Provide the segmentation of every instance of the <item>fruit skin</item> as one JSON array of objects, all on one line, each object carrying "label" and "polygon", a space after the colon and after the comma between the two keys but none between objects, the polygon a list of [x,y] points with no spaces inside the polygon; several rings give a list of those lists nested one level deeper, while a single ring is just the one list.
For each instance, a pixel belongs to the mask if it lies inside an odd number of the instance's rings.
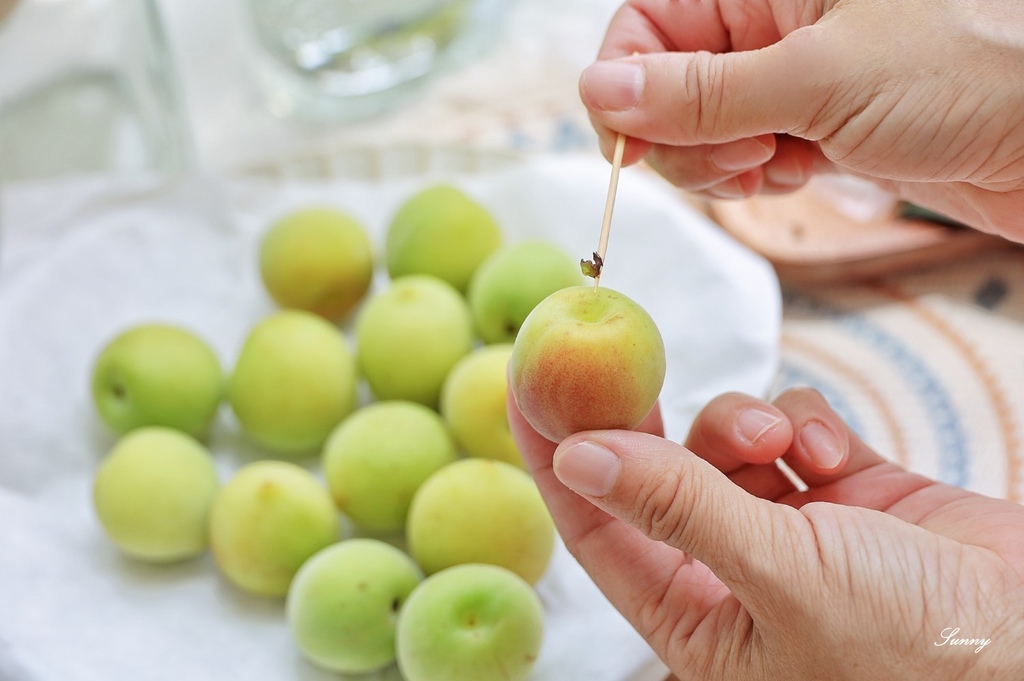
[{"label": "fruit skin", "polygon": [[242,429],[255,441],[266,448],[281,454],[301,454],[318,449],[341,420],[355,409],[357,401],[357,377],[354,357],[339,329],[312,313],[296,310],[276,312],[262,320],[250,332],[240,352],[228,386],[228,401]]},{"label": "fruit skin", "polygon": [[373,275],[373,251],[369,236],[359,222],[349,215],[328,207],[312,207],[292,212],[277,220],[266,232],[261,242],[259,261],[261,278],[269,295],[279,306],[310,311],[333,321],[340,320],[350,312],[369,290]]},{"label": "fruit skin", "polygon": [[441,417],[434,411],[420,404],[407,401],[385,401],[371,404],[359,409],[340,424],[328,439],[322,454],[323,470],[337,507],[362,528],[378,532],[399,532],[404,529],[409,506],[416,490],[433,473],[457,458],[456,447]]},{"label": "fruit skin", "polygon": [[507,369],[513,346],[509,343],[499,343],[478,348],[461,359],[451,370],[441,391],[440,411],[459,447],[467,456],[499,460],[525,468],[525,464],[509,428],[507,409]]},{"label": "fruit skin", "polygon": [[205,342],[191,331],[171,324],[147,323],[126,330],[110,341],[102,350],[94,363],[91,386],[94,405],[103,422],[120,435],[140,426],[158,425],[175,428],[201,439],[206,435],[222,400],[224,388],[224,376],[218,357]]},{"label": "fruit skin", "polygon": [[623,294],[602,286],[596,293],[591,285],[561,289],[549,296],[530,313],[515,342],[510,363],[510,384],[516,404],[530,424],[544,437],[557,442],[576,432],[598,429],[632,429],[641,423],[655,405],[664,381],[666,362],[663,340],[654,321],[641,306]]},{"label": "fruit skin", "polygon": [[119,440],[100,465],[93,482],[93,506],[101,525],[109,538],[127,555],[149,562],[171,562],[196,556],[206,551],[208,543],[208,518],[219,484],[213,461],[207,449],[192,437],[178,430],[159,426],[137,428]]},{"label": "fruit skin", "polygon": [[232,583],[247,591],[264,596],[285,596],[295,574],[303,563],[316,552],[339,540],[340,522],[328,491],[309,471],[291,462],[266,460],[246,464],[222,487],[214,502],[210,517],[210,544],[218,568]]},{"label": "fruit skin", "polygon": [[452,366],[463,356],[472,350],[474,338],[471,316],[465,299],[451,286],[438,278],[426,275],[410,275],[394,280],[390,287],[368,301],[357,318],[355,332],[359,368],[377,400],[411,400],[437,409],[442,384]]},{"label": "fruit skin", "polygon": [[472,279],[467,294],[477,331],[486,343],[513,342],[522,324],[532,309],[551,293],[566,287],[582,285],[583,281],[578,262],[556,245],[542,240],[533,239],[520,242],[495,252],[482,263]]},{"label": "fruit skin", "polygon": [[416,564],[401,550],[382,541],[371,539],[349,539],[322,549],[303,564],[292,582],[286,601],[286,617],[294,639],[302,653],[314,664],[335,672],[357,674],[375,671],[391,664],[395,659],[395,629],[399,611],[410,594],[421,581],[422,576]]},{"label": "fruit skin", "polygon": [[399,669],[406,681],[525,681],[536,663],[543,641],[544,613],[538,597],[530,585],[513,573],[497,566],[478,564],[466,564],[446,569],[427,578],[413,591],[400,612],[397,631],[397,653]]},{"label": "fruit skin", "polygon": [[441,184],[425,188],[407,199],[392,218],[387,231],[385,248],[388,273],[393,278],[414,274],[429,274],[444,280],[464,294],[473,274],[485,258],[500,247],[502,236],[500,226],[486,209],[463,191],[451,185]]},{"label": "fruit skin", "polygon": [[410,553],[427,575],[463,563],[483,563],[501,566],[511,570],[531,584],[536,583],[546,570],[553,552],[555,533],[553,522],[533,479],[522,469],[500,461],[480,459],[463,459],[444,467],[427,479],[414,496],[407,520],[406,537]]}]

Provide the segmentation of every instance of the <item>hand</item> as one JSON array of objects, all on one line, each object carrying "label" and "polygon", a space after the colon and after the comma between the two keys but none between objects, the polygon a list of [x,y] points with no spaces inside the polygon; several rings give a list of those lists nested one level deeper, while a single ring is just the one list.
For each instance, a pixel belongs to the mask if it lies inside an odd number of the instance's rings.
[{"label": "hand", "polygon": [[581,96],[600,135],[605,156],[610,156],[616,131],[630,136],[624,161],[630,164],[645,156],[650,165],[678,186],[719,198],[739,198],[761,192],[786,192],[801,186],[817,171],[847,171],[865,177],[904,198],[984,230],[1024,241],[1019,215],[1024,211],[1024,102],[1024,3],[1014,0],[955,2],[928,0],[628,0],[613,19],[596,63],[583,72],[580,83]]},{"label": "hand", "polygon": [[[885,461],[856,437],[815,391],[795,389],[780,396],[773,405],[736,393],[715,398],[696,419],[684,447],[661,438],[661,416],[656,410],[637,431],[597,431],[573,435],[557,446],[532,430],[509,398],[510,426],[567,547],[610,600],[681,680],[956,679],[1021,679],[1024,652],[1024,507],[937,483]],[[810,487],[800,493],[773,462],[781,457]]]}]

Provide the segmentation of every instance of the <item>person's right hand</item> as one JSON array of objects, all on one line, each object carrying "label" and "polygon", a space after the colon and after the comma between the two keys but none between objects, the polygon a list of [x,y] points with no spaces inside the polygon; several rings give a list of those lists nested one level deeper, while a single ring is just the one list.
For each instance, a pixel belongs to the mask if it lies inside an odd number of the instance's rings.
[{"label": "person's right hand", "polygon": [[[1024,674],[1024,507],[932,481],[888,462],[858,438],[815,390],[801,389],[784,392],[771,404],[733,392],[712,400],[695,419],[684,447],[662,437],[661,413],[657,409],[634,431],[616,430],[577,432],[556,445],[531,428],[509,394],[509,426],[567,547],[608,598],[682,681],[968,681],[1020,681]],[[800,492],[774,464],[781,457],[809,487]]]},{"label": "person's right hand", "polygon": [[980,229],[1024,242],[1024,4],[1017,0],[958,1],[927,0],[628,0],[613,18],[597,61],[581,75],[580,90],[608,157],[617,131],[629,135],[625,163],[642,158],[677,186],[720,198],[739,198],[759,192],[783,192],[802,186],[815,171],[839,169],[866,177],[899,196]]}]

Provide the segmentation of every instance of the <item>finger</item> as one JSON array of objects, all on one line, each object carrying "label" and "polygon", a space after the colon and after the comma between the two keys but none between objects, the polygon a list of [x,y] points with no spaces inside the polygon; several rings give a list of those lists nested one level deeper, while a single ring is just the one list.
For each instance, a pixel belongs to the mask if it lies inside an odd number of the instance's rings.
[{"label": "finger", "polygon": [[821,152],[816,143],[786,135],[776,135],[776,154],[763,166],[764,176],[763,193],[779,194],[791,192],[805,185],[815,173],[831,170],[834,166]]},{"label": "finger", "polygon": [[[614,151],[619,133],[605,126],[591,117],[591,121],[595,131],[598,135],[599,149],[604,157],[611,163],[614,156]],[[648,154],[652,145],[647,141],[634,138],[627,138],[623,154],[622,166],[630,166],[644,159]]]},{"label": "finger", "polygon": [[[713,51],[724,51],[729,47],[728,35],[721,23],[719,14],[710,5],[702,4],[696,8],[688,8],[687,22],[679,22],[677,17],[663,16],[663,3],[643,0],[625,3],[617,10],[610,23],[603,43],[598,54],[598,59],[610,59],[637,54],[662,53],[667,51],[705,49]],[[607,160],[611,160],[618,131],[592,119],[592,123],[598,135],[600,150]],[[643,159],[648,154],[650,143],[639,139],[629,139],[623,157],[623,165],[629,166]],[[690,38],[683,36],[681,42],[670,39],[664,28],[673,29],[681,25],[689,26]],[[622,84],[613,81],[609,87],[623,86],[630,87],[629,83]],[[580,89],[582,97],[583,81],[581,76]]]},{"label": "finger", "polygon": [[644,419],[634,430],[637,432],[647,433],[660,437],[664,437],[665,430],[664,427],[663,414],[660,406],[660,402],[656,402],[650,413]]},{"label": "finger", "polygon": [[684,443],[685,447],[712,465],[727,474],[749,464],[771,464],[786,452],[792,442],[793,432],[785,413],[776,406],[744,394],[734,392],[720,395],[709,402],[695,417]]},{"label": "finger", "polygon": [[792,33],[776,44],[757,50],[719,54],[704,52],[649,54],[595,62],[581,74],[581,97],[593,116],[603,125],[634,137],[665,145],[678,146],[726,142],[769,133],[789,133],[810,139],[841,119],[846,112],[830,111],[828,116],[821,116],[843,72],[836,67],[837,57],[821,46],[823,30],[803,30]]},{"label": "finger", "polygon": [[[585,535],[609,520],[608,516],[597,509],[564,486],[552,473],[552,460],[557,444],[539,434],[522,415],[509,388],[507,395],[506,407],[510,429],[528,470],[534,478],[564,541],[568,544],[577,536]],[[660,407],[658,403],[638,427],[638,431],[660,436],[665,432]]]},{"label": "finger", "polygon": [[764,184],[764,176],[762,168],[756,168],[714,185],[698,193],[717,199],[743,199],[760,193]]},{"label": "finger", "polygon": [[793,576],[793,569],[817,560],[815,542],[804,517],[795,509],[754,497],[731,482],[718,470],[679,445],[658,437],[625,431],[592,431],[568,437],[556,450],[552,469],[560,481],[602,510],[639,530],[647,537],[676,548],[707,566],[755,616],[767,614],[773,595]]},{"label": "finger", "polygon": [[[693,147],[679,147],[664,145],[651,145],[646,159],[649,165],[673,184],[689,191],[702,193],[713,198],[728,199],[745,198],[759,193],[772,194],[788,193],[802,187],[816,173],[833,171],[835,166],[821,152],[817,144],[787,135],[765,135],[754,138],[739,140],[719,145],[700,145]],[[745,145],[750,149],[750,139],[761,141],[770,139],[774,152],[766,158],[751,153],[746,160],[734,163],[741,171],[728,172],[717,166],[712,158],[713,150]],[[639,140],[630,138],[631,142],[639,144]],[[727,161],[723,166],[731,167]]]},{"label": "finger", "polygon": [[[949,498],[949,493],[927,478],[911,474],[880,456],[851,431],[817,391],[800,387],[785,392],[771,405],[751,397],[735,393],[722,395],[710,402],[695,418],[686,442],[688,448],[728,475],[733,482],[751,494],[797,507],[813,501],[824,501],[890,512],[910,522],[918,522],[918,518],[893,505],[931,485],[927,499],[942,501]],[[810,488],[797,493],[788,478],[771,463],[781,457]],[[929,506],[921,495],[916,495],[918,507]]]},{"label": "finger", "polygon": [[659,145],[651,147],[646,160],[658,172],[674,185],[689,191],[701,191],[730,179],[735,178],[745,172],[760,167],[771,159],[776,151],[775,135],[763,135],[754,138],[742,139],[718,145],[700,145],[682,148]]},{"label": "finger", "polygon": [[792,426],[783,411],[768,403],[740,393],[726,393],[710,401],[696,416],[684,444],[691,451],[726,474],[732,482],[754,496],[774,501],[795,491],[794,485],[774,463],[789,450],[793,436]]},{"label": "finger", "polygon": [[[507,402],[510,428],[549,508],[560,535],[567,548],[607,597],[640,632],[655,637],[658,629],[666,625],[666,618],[657,616],[655,605],[662,603],[658,596],[673,591],[678,608],[673,621],[684,627],[695,626],[714,605],[728,595],[720,582],[703,565],[690,561],[687,556],[669,545],[652,541],[635,528],[609,515],[565,486],[552,472],[552,456],[557,445],[538,434],[525,419],[510,394]],[[662,430],[661,411],[657,406],[639,427],[656,433]]]},{"label": "finger", "polygon": [[809,486],[814,487],[855,473],[884,461],[881,457],[857,438],[819,392],[809,388],[798,388],[785,391],[774,400],[775,405],[785,413],[793,428],[793,442],[783,459]]},{"label": "finger", "polygon": [[[687,51],[706,50],[714,52],[722,52],[731,48],[731,39],[724,25],[716,3],[687,3],[685,20],[680,19],[678,5],[662,0],[629,0],[618,9],[611,20],[599,52],[599,59],[610,59],[639,53],[644,54],[671,51]],[[757,47],[775,41],[769,38]],[[772,22],[761,22],[762,26]]]},{"label": "finger", "polygon": [[534,478],[563,539],[587,532],[606,521],[607,516],[568,490],[555,477],[552,470],[552,460],[557,444],[539,434],[525,419],[510,392],[507,399],[507,411],[510,429],[528,470]]},{"label": "finger", "polygon": [[[810,485],[809,490],[784,497],[781,502],[798,507],[811,502],[821,501],[859,507],[884,512],[895,517],[966,544],[992,547],[991,522],[975,524],[974,519],[984,517],[991,519],[996,514],[1006,512],[1008,518],[1016,514],[1018,506],[980,496],[963,489],[941,483],[908,471],[880,456],[847,428],[818,393],[812,390],[803,389],[786,392],[775,401],[793,423],[796,434],[791,452],[791,465]],[[813,451],[819,445],[820,432],[807,439],[801,431],[808,428],[814,429],[826,422],[829,429],[846,428],[850,452],[845,466],[835,473],[821,474],[802,466],[798,461],[815,455]],[[955,509],[960,519],[951,524],[943,511]]]},{"label": "finger", "polygon": [[[794,433],[793,443],[783,459],[808,486],[808,490],[781,497],[781,502],[798,507],[813,501],[826,501],[893,513],[902,519],[917,523],[919,518],[893,507],[901,500],[915,494],[920,505],[928,506],[924,498],[947,499],[944,487],[925,477],[910,473],[901,467],[886,460],[860,439],[834,411],[817,391],[807,388],[785,391],[774,401],[791,423]],[[917,494],[926,488],[933,488],[924,496]],[[840,462],[833,468],[828,468],[835,460]]]}]

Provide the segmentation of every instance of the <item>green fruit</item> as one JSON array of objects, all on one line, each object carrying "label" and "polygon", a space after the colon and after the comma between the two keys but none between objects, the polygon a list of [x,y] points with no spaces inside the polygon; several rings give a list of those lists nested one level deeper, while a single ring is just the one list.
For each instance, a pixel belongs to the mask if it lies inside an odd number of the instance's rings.
[{"label": "green fruit", "polygon": [[512,572],[493,565],[467,564],[446,569],[429,577],[414,589],[400,612],[397,631],[397,652],[399,668],[405,681],[526,681],[539,655],[543,639],[544,613],[539,599],[530,585]]},{"label": "green fruit", "polygon": [[461,292],[465,292],[472,276],[482,261],[499,247],[501,242],[501,229],[486,209],[459,189],[448,185],[437,185],[425,189],[410,197],[399,209],[389,225],[386,238],[386,255],[388,272],[392,278],[413,274],[427,274],[441,278]]},{"label": "green fruit", "polygon": [[180,431],[164,427],[151,426],[137,429],[122,438],[104,459],[94,479],[93,498],[95,512],[108,537],[126,554],[146,561],[167,562],[193,557],[206,551],[208,515],[218,488],[217,474],[210,454],[198,441]]},{"label": "green fruit", "polygon": [[404,401],[386,401],[368,405],[357,411],[342,422],[329,438],[324,448],[322,459],[324,473],[337,506],[360,527],[374,531],[392,532],[404,530],[408,509],[414,494],[421,484],[433,473],[456,459],[457,451],[443,421],[437,413],[421,404]]},{"label": "green fruit", "polygon": [[525,468],[524,462],[510,430],[507,413],[507,369],[513,346],[510,342],[479,347],[458,361],[447,377],[441,393],[440,411],[459,447],[468,456],[499,460]]},{"label": "green fruit", "polygon": [[350,216],[330,208],[322,207],[294,211],[275,222],[263,237],[260,252],[260,273],[266,289],[273,300],[283,307],[307,310],[331,320],[339,320],[349,313],[370,289],[373,273],[373,254],[370,240],[362,225]]},{"label": "green fruit", "polygon": [[95,362],[92,375],[92,394],[94,405],[104,423],[119,434],[143,426],[156,425],[176,428],[197,438],[205,437],[222,400],[224,377],[218,358],[206,343],[190,331],[173,325],[153,323],[140,325],[123,332],[107,344]]},{"label": "green fruit", "polygon": [[579,264],[559,247],[551,243],[539,240],[527,240],[497,251],[483,262],[471,281],[467,295],[478,333],[486,343],[512,342],[529,313],[548,295],[563,288],[581,285],[583,281]]},{"label": "green fruit", "polygon": [[314,451],[322,445],[333,428],[355,408],[357,400],[357,379],[354,358],[340,330],[312,313],[294,310],[275,313],[257,324],[246,339],[229,382],[228,399],[240,426],[256,443],[281,454],[296,454]]},{"label": "green fruit", "polygon": [[531,584],[536,583],[546,570],[554,549],[555,529],[548,510],[532,478],[524,470],[503,462],[481,459],[464,459],[448,465],[432,475],[417,491],[409,511],[406,535],[410,553],[427,575],[452,566],[467,563],[484,563],[501,566],[511,570]]},{"label": "green fruit", "polygon": [[303,654],[316,665],[335,672],[358,674],[374,671],[391,664],[395,659],[395,629],[400,609],[409,595],[422,579],[419,569],[405,553],[389,544],[374,539],[350,539],[325,548],[313,556],[300,568],[288,592],[286,606],[287,620],[294,639]]},{"label": "green fruit", "polygon": [[465,299],[452,287],[436,277],[421,275],[410,275],[393,281],[389,288],[368,301],[358,317],[355,330],[359,367],[375,397],[380,400],[411,400],[436,409],[442,384],[452,366],[473,348],[474,337],[471,316]]},{"label": "green fruit", "polygon": [[530,314],[516,338],[510,364],[511,389],[518,408],[538,433],[557,443],[575,432],[600,429],[634,429],[650,413],[660,394],[666,371],[665,349],[659,330],[650,315],[638,304],[623,294],[604,287],[579,286],[560,290],[546,298]]},{"label": "green fruit", "polygon": [[284,597],[294,576],[302,564],[315,553],[338,540],[340,525],[336,510],[327,490],[309,471],[295,464],[282,461],[260,461],[244,465],[220,491],[215,500],[210,517],[210,539],[213,555],[222,574],[242,589],[260,595]]}]

